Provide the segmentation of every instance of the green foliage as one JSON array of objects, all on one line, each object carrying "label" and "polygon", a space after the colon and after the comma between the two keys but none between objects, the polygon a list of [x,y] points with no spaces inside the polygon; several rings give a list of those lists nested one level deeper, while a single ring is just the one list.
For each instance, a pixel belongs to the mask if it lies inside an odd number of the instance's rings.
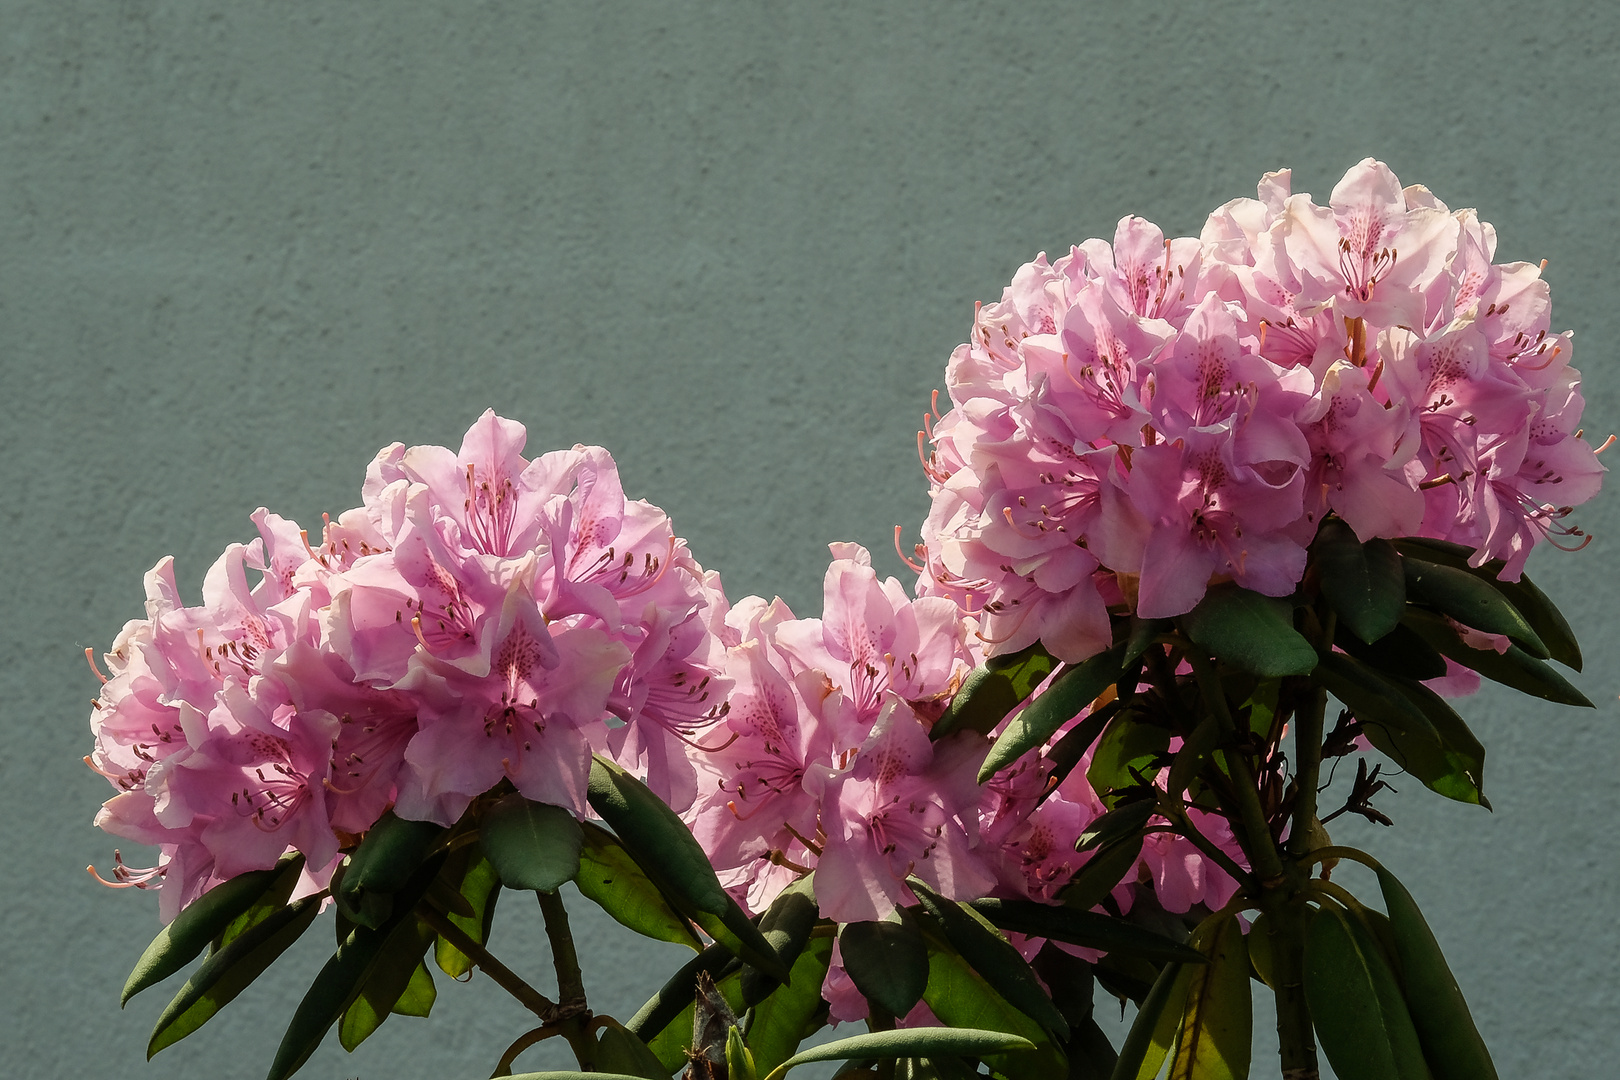
[{"label": "green foliage", "polygon": [[1222,661],[1258,676],[1308,675],[1316,665],[1317,652],[1305,638],[1294,629],[1290,604],[1228,583],[1211,586],[1202,601],[1179,620],[1188,637]]},{"label": "green foliage", "polygon": [[1155,961],[1204,962],[1204,956],[1191,947],[1123,919],[1088,911],[1028,901],[989,898],[972,901],[968,906],[1000,929],[1124,955],[1136,956]]},{"label": "green foliage", "polygon": [[1138,786],[1137,776],[1151,780],[1157,773],[1157,761],[1167,752],[1171,736],[1168,729],[1144,722],[1134,710],[1127,708],[1120,711],[1109,722],[1096,746],[1086,776],[1094,791],[1105,800],[1115,791]]},{"label": "green foliage", "polygon": [[1180,1021],[1192,979],[1192,967],[1173,962],[1165,966],[1142,1003],[1118,1057],[1111,1080],[1154,1080],[1180,1028]]},{"label": "green foliage", "polygon": [[367,832],[360,845],[350,857],[340,884],[334,892],[340,912],[356,925],[374,928],[381,925],[392,913],[392,895],[399,891],[417,870],[444,829],[436,823],[399,819],[390,810]]},{"label": "green foliage", "polygon": [[[781,964],[791,970],[819,919],[819,913],[814,897],[814,873],[797,879],[783,890],[760,919],[759,929]],[[741,983],[744,1001],[749,1007],[758,1004],[779,985],[779,980],[751,964],[746,964],[742,972]]]},{"label": "green foliage", "polygon": [[[767,997],[753,1006],[747,1030],[747,1043],[753,1054],[756,1071],[768,1074],[796,1052],[808,1029],[821,1026],[814,1021],[824,1005],[820,994],[831,962],[832,938],[820,937],[811,940],[794,961],[791,984],[778,987]],[[924,972],[926,976],[926,950],[924,950]]]},{"label": "green foliage", "polygon": [[824,1044],[793,1056],[772,1071],[766,1080],[777,1080],[798,1064],[847,1059],[918,1057],[938,1055],[985,1057],[1035,1049],[1034,1044],[1023,1038],[997,1031],[960,1028],[918,1028],[912,1029],[870,1032]]},{"label": "green foliage", "polygon": [[703,946],[689,920],[679,913],[615,836],[589,821],[582,823],[583,844],[576,883],[582,894],[596,903],[622,925],[644,936],[701,950]]},{"label": "green foliage", "polygon": [[1168,1080],[1242,1080],[1248,1076],[1252,1036],[1252,1000],[1249,986],[1250,964],[1246,940],[1235,914],[1211,918],[1196,931],[1193,939],[1210,963],[1190,968],[1181,1022],[1171,1059]]},{"label": "green foliage", "polygon": [[1114,684],[1121,672],[1120,653],[1116,650],[1108,650],[1075,666],[1067,667],[1054,678],[1044,691],[1013,717],[995,743],[978,773],[978,781],[982,784],[1001,769],[1011,764],[1030,750],[1044,745],[1061,726],[1071,720],[1105,690]]},{"label": "green foliage", "polygon": [[991,658],[982,666],[969,673],[948,708],[931,729],[931,736],[936,739],[959,730],[970,729],[986,735],[1032,693],[1057,665],[1057,661],[1038,643],[1016,653]]},{"label": "green foliage", "polygon": [[1406,603],[1406,581],[1400,554],[1390,541],[1380,538],[1362,544],[1348,525],[1335,518],[1322,523],[1311,552],[1319,574],[1322,593],[1337,613],[1339,620],[1364,642],[1373,644],[1397,626]]},{"label": "green foliage", "polygon": [[[477,843],[462,845],[450,853],[433,887],[436,896],[441,885],[461,898],[464,907],[459,911],[446,907],[446,918],[478,944],[487,943],[501,886],[496,870]],[[460,979],[472,969],[472,960],[444,938],[437,938],[434,948],[436,965],[450,977]]]},{"label": "green foliage", "polygon": [[895,1016],[906,1016],[921,998],[926,988],[929,968],[928,949],[922,935],[913,924],[904,920],[848,923],[839,929],[840,951],[845,971],[867,1000]]},{"label": "green foliage", "polygon": [[1467,571],[1448,566],[1408,559],[1404,561],[1408,593],[1415,602],[1431,607],[1465,625],[1484,632],[1508,636],[1536,657],[1544,659],[1550,656],[1549,651],[1524,617],[1496,586]]},{"label": "green foliage", "polygon": [[993,1054],[985,1059],[991,1067],[1011,1080],[1042,1080],[1067,1074],[1067,1058],[1040,1024],[1009,1003],[959,954],[945,942],[929,937],[929,977],[923,998],[937,1018],[948,1027],[990,1030],[1018,1036],[1035,1045],[1035,1052],[1024,1055]]},{"label": "green foliage", "polygon": [[1430,1074],[1401,989],[1373,935],[1354,914],[1335,905],[1318,910],[1310,921],[1304,956],[1304,988],[1320,1045],[1341,1080],[1429,1080]]},{"label": "green foliage", "polygon": [[503,797],[486,811],[480,824],[481,844],[506,888],[550,892],[576,877],[580,868],[583,834],[579,823],[569,811],[561,807],[533,802],[516,793]]}]

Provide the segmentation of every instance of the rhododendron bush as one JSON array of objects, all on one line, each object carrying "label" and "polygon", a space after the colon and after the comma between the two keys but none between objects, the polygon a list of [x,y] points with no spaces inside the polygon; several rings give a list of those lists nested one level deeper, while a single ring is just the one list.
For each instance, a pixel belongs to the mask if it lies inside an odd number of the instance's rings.
[{"label": "rhododendron bush", "polygon": [[[1390,824],[1373,800],[1401,772],[1448,798],[1486,806],[1483,747],[1448,700],[1491,680],[1556,703],[1590,705],[1556,667],[1581,668],[1571,627],[1522,571],[1536,545],[1583,546],[1571,509],[1596,494],[1603,470],[1578,427],[1583,402],[1568,333],[1555,332],[1539,267],[1495,261],[1493,228],[1364,160],[1319,205],[1278,172],[1211,214],[1200,237],[1167,239],[1145,220],[1021,268],[998,302],[981,306],[945,374],[949,405],[918,437],[933,503],[914,553],[915,588],[878,576],[864,547],[833,543],[818,617],[754,596],[731,602],[654,505],[626,497],[608,451],[583,445],[526,459],[523,426],[486,412],[458,448],[388,446],[367,468],[360,503],[312,534],[264,509],[253,541],[230,546],[204,578],[201,606],[183,604],[169,559],[146,575],[147,617],[127,623],[106,655],[89,764],[114,786],[96,824],[157,851],[149,868],[115,859],[108,884],[156,891],[164,927],[127,981],[123,1001],[200,960],[155,1024],[149,1054],[197,1030],[330,909],[338,947],[293,1014],[269,1075],[291,1076],[333,1028],[350,1051],[393,1015],[428,1016],[442,975],[481,971],[535,1014],[536,1026],[492,1058],[503,1076],[535,1042],[561,1036],[586,1072],[645,1077],[773,1077],[806,1060],[850,1059],[850,1075],[1175,1078],[1248,1076],[1253,980],[1276,995],[1282,1075],[1315,1077],[1318,1044],[1342,1077],[1493,1077],[1496,1073],[1440,951],[1407,889],[1366,852],[1333,845],[1325,825],[1347,813]],[[592,1012],[560,888],[567,881],[628,928],[695,952],[638,1014],[623,1020]],[[555,1000],[486,948],[499,896],[534,892],[553,949]],[[1094,987],[1138,1008],[1125,1044],[1115,1047],[1092,1016]],[[820,1027],[858,1021],[870,1032],[799,1052]]]}]

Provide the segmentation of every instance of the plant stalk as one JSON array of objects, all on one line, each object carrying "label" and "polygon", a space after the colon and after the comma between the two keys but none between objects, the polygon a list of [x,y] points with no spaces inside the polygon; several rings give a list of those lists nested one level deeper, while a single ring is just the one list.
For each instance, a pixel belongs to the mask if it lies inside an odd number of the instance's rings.
[{"label": "plant stalk", "polygon": [[543,1021],[549,1021],[555,1018],[558,1006],[510,970],[483,947],[436,909],[425,903],[417,907],[417,915],[443,938],[469,958],[498,984]]},{"label": "plant stalk", "polygon": [[[1224,752],[1233,787],[1242,829],[1240,836],[1255,873],[1264,888],[1273,888],[1285,879],[1284,868],[1259,799],[1257,782],[1243,753],[1233,749]],[[1237,729],[1226,701],[1224,692],[1211,660],[1198,649],[1189,649],[1186,656],[1194,671],[1205,705],[1216,718],[1224,734],[1235,741]]]},{"label": "plant stalk", "polygon": [[536,891],[552,951],[560,1001],[555,1014],[582,1070],[594,1071],[595,1042],[590,1033],[591,1014],[587,1004],[581,971],[564,904],[558,892]]}]

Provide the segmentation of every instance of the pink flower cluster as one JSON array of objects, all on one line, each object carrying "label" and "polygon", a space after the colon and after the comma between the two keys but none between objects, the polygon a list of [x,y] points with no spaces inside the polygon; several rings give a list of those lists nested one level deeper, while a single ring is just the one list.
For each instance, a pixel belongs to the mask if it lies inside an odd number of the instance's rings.
[{"label": "pink flower cluster", "polygon": [[488,412],[472,426],[459,452],[436,446],[385,447],[368,468],[361,506],[328,523],[319,549],[292,522],[261,509],[254,515],[261,537],[229,547],[206,576],[200,607],[182,603],[168,558],[146,575],[147,618],[127,623],[105,660],[111,671],[91,717],[96,746],[87,761],[117,788],[96,822],[113,834],[160,848],[159,863],[146,871],[118,865],[115,883],[161,888],[165,919],[216,882],[273,864],[289,850],[306,856],[306,891],[321,888],[337,861],[342,836],[363,834],[390,806],[402,817],[452,824],[475,797],[507,779],[525,796],[583,813],[590,752],[601,749],[644,774],[660,796],[681,807],[696,797],[696,776],[684,742],[719,713],[728,691],[715,624],[726,609],[718,578],[701,571],[658,508],[625,498],[613,460],[602,448],[580,446],[527,461],[523,426]]},{"label": "pink flower cluster", "polygon": [[933,451],[924,458],[934,498],[919,547],[921,592],[950,598],[978,617],[991,654],[1015,651],[1037,640],[1065,661],[1093,655],[1111,640],[1105,607],[1123,601],[1145,617],[1172,617],[1195,607],[1211,580],[1229,579],[1265,595],[1286,596],[1298,585],[1319,519],[1335,512],[1362,538],[1425,535],[1472,546],[1476,565],[1500,558],[1515,581],[1536,542],[1581,542],[1566,517],[1597,491],[1603,469],[1577,428],[1583,404],[1568,333],[1551,333],[1549,291],[1534,264],[1493,262],[1496,233],[1471,210],[1451,211],[1422,186],[1402,187],[1387,165],[1368,159],[1348,171],[1324,207],[1291,190],[1287,171],[1265,176],[1254,199],[1236,199],[1211,213],[1200,238],[1165,239],[1158,227],[1134,217],[1121,220],[1112,245],[1091,239],[1051,264],[1043,255],[1019,270],[1000,302],[978,309],[970,338],[951,357],[946,380],[953,408],[931,425]]}]

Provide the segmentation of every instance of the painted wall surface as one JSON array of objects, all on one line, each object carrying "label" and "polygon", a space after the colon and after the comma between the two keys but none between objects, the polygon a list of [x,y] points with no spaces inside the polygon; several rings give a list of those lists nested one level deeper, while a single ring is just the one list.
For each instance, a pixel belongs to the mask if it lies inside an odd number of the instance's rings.
[{"label": "painted wall surface", "polygon": [[[1367,154],[1497,225],[1503,258],[1550,261],[1557,325],[1574,327],[1593,434],[1620,429],[1616,244],[1620,237],[1620,5],[1589,3],[1042,3],[201,3],[0,2],[0,650],[0,1053],[11,1076],[262,1076],[289,1012],[330,946],[317,932],[203,1032],[145,1065],[140,1051],[167,995],[154,990],[119,1012],[116,988],[157,926],[153,897],[103,890],[81,868],[110,862],[112,842],[88,827],[107,785],[81,765],[94,682],[81,656],[141,612],[141,572],[169,553],[194,597],[207,565],[261,504],[310,524],[355,504],[365,463],[385,442],[450,442],[488,405],[529,425],[532,450],[598,441],[618,456],[629,492],[661,504],[733,594],[781,594],[800,613],[816,613],[828,541],[861,540],[893,574],[892,526],[917,527],[926,503],[913,432],[974,309],[1040,249],[1055,254],[1137,212],[1173,232],[1196,234],[1207,212],[1282,165],[1318,197]],[[1620,733],[1616,495],[1608,492],[1579,516],[1597,539],[1580,555],[1538,554],[1530,569],[1582,630],[1590,660],[1580,682],[1599,709],[1581,713],[1487,692],[1465,707],[1488,747],[1494,814],[1443,802],[1409,781],[1386,804],[1397,826],[1343,833],[1375,845],[1424,903],[1506,1077],[1600,1075],[1620,1056],[1616,979]],[[396,1020],[349,1058],[331,1041],[305,1071],[311,1077],[485,1076],[523,1014],[483,981],[444,988],[433,1020]],[[599,1008],[626,1017],[678,962],[579,909]],[[550,978],[537,914],[512,901],[495,946],[537,979]]]}]

